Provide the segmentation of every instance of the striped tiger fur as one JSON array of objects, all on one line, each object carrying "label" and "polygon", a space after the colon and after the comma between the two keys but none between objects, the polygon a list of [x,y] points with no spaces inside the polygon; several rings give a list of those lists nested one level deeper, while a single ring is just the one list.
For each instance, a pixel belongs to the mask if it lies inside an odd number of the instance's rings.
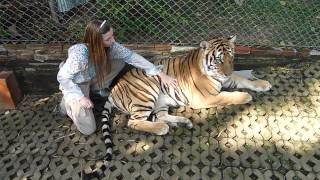
[{"label": "striped tiger fur", "polygon": [[112,147],[113,147],[111,131],[111,120],[110,120],[112,112],[112,104],[109,103],[109,101],[106,101],[101,115],[102,127],[102,133],[104,141],[106,148],[106,155],[104,156],[103,163],[102,165],[91,173],[87,174],[83,171],[82,172],[82,179],[87,180],[89,180],[93,178],[97,178],[100,179],[100,178],[105,176],[104,171],[107,169],[112,158]]},{"label": "striped tiger fur", "polygon": [[[159,135],[163,135],[167,133],[169,129],[168,125],[175,125],[178,123],[184,123],[190,128],[193,126],[190,120],[184,117],[173,116],[168,114],[168,107],[189,106],[195,109],[235,104],[244,104],[249,102],[252,98],[250,94],[246,92],[231,92],[221,91],[221,87],[228,88],[248,88],[257,91],[268,91],[271,87],[269,82],[262,80],[258,80],[252,81],[233,73],[234,46],[235,36],[228,39],[222,38],[218,38],[208,41],[201,42],[200,48],[192,51],[185,57],[177,57],[170,59],[158,60],[153,63],[163,65],[163,72],[176,79],[178,84],[177,87],[164,87],[157,76],[146,76],[143,70],[139,69],[133,69],[123,76],[113,88],[111,92],[110,100],[116,108],[130,115],[128,126],[135,129]],[[152,112],[156,118],[152,121],[146,121]]]},{"label": "striped tiger fur", "polygon": [[[134,68],[121,77],[111,91],[109,98],[105,106],[108,112],[113,106],[121,111],[130,115],[128,122],[128,126],[134,129],[151,133],[158,135],[164,135],[168,133],[169,129],[169,125],[175,126],[179,123],[185,124],[187,128],[192,128],[192,123],[188,118],[168,114],[168,107],[189,106],[195,109],[235,104],[245,104],[252,100],[251,94],[244,92],[233,92],[221,91],[222,87],[227,88],[247,88],[256,91],[266,91],[271,88],[271,84],[263,80],[250,80],[233,72],[233,62],[235,51],[234,41],[236,40],[235,36],[228,39],[222,38],[218,38],[208,41],[201,42],[200,47],[190,52],[187,56],[155,61],[154,64],[163,65],[163,72],[177,80],[177,87],[165,87],[157,76],[147,76],[143,70]],[[147,120],[151,113],[155,116],[151,122]],[[103,115],[108,119],[108,113]]]}]

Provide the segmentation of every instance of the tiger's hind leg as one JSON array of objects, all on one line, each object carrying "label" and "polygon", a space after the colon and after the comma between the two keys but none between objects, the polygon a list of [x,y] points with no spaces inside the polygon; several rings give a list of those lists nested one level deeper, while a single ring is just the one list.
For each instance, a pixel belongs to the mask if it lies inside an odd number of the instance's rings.
[{"label": "tiger's hind leg", "polygon": [[182,123],[185,124],[188,129],[191,129],[193,126],[192,121],[189,119],[185,117],[169,115],[168,113],[168,109],[170,109],[166,106],[164,107],[160,107],[156,109],[154,113],[155,113],[155,117],[154,121],[157,122],[162,122],[162,121],[167,123],[172,126],[177,126],[178,123]]},{"label": "tiger's hind leg", "polygon": [[151,111],[146,113],[147,115],[140,116],[142,115],[138,113],[131,114],[131,115],[128,121],[128,127],[132,128],[136,130],[152,133],[158,135],[164,135],[168,133],[169,129],[169,127],[167,123],[162,121],[156,122],[147,121],[148,116],[151,114]]}]

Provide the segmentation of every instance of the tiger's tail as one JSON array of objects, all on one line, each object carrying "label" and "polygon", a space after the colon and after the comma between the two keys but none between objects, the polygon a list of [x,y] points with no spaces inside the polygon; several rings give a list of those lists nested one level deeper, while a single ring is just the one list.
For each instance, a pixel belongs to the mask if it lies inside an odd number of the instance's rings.
[{"label": "tiger's tail", "polygon": [[97,178],[100,179],[104,177],[105,176],[104,171],[109,167],[111,159],[112,159],[112,148],[113,146],[111,132],[111,128],[112,108],[112,103],[108,100],[107,100],[104,106],[104,108],[101,114],[102,124],[102,131],[104,142],[106,146],[106,154],[103,160],[103,163],[101,167],[97,168],[90,173],[86,174],[83,170],[82,176],[83,174],[83,178],[81,179],[88,180],[93,178]]}]

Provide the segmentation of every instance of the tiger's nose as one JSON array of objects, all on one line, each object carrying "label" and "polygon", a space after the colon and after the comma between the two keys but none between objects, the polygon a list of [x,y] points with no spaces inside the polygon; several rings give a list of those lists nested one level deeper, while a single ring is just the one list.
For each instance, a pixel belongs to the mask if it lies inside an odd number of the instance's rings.
[{"label": "tiger's nose", "polygon": [[232,74],[233,70],[233,65],[231,64],[227,65],[225,65],[223,69],[224,69],[224,73],[226,76],[230,76]]},{"label": "tiger's nose", "polygon": [[225,74],[224,72],[225,76],[230,76],[232,73],[232,69],[231,68],[226,71],[225,70]]}]

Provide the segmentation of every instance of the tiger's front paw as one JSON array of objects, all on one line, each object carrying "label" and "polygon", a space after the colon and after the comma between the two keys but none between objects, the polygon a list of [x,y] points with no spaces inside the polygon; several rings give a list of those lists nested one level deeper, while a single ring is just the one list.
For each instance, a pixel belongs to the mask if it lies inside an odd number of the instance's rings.
[{"label": "tiger's front paw", "polygon": [[154,132],[156,135],[164,135],[168,133],[169,129],[169,127],[167,123],[163,122],[154,122],[155,124],[156,129],[155,127]]},{"label": "tiger's front paw", "polygon": [[269,91],[272,87],[272,86],[268,81],[262,80],[258,79],[260,80],[257,80],[253,81],[255,89],[253,89],[254,91],[261,92]]},{"label": "tiger's front paw", "polygon": [[249,93],[245,92],[233,92],[233,104],[244,104],[248,103],[252,100],[252,96]]},{"label": "tiger's front paw", "polygon": [[186,128],[188,129],[192,129],[193,128],[193,124],[191,120],[186,118]]}]

